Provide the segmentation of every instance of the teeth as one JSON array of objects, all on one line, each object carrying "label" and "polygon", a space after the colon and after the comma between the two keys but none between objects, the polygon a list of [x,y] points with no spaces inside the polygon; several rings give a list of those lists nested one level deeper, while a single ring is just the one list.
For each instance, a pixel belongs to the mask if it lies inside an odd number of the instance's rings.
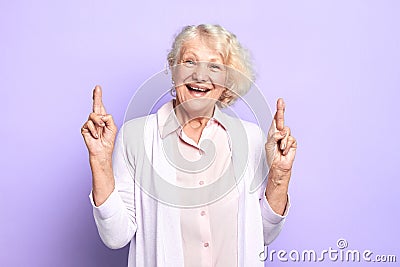
[{"label": "teeth", "polygon": [[190,87],[191,89],[196,91],[205,92],[209,91],[209,89],[198,88],[194,87]]}]

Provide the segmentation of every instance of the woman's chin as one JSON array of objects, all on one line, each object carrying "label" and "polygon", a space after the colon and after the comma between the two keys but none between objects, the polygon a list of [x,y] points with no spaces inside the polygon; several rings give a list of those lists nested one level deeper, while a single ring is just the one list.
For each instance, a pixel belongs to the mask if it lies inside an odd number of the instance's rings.
[{"label": "woman's chin", "polygon": [[211,117],[213,114],[214,108],[216,101],[215,99],[206,97],[198,97],[194,98],[191,98],[186,100],[182,102],[178,101],[180,103],[179,107],[175,107],[184,109],[185,113],[195,117],[204,116]]}]

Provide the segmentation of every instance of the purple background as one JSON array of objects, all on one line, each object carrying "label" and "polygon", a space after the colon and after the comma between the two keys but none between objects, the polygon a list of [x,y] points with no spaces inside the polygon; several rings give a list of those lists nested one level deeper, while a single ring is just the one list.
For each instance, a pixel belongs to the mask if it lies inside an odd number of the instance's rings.
[{"label": "purple background", "polygon": [[[272,107],[277,97],[284,97],[287,104],[286,121],[299,141],[299,147],[290,189],[292,208],[284,230],[269,248],[291,250],[336,248],[336,240],[341,237],[346,238],[350,249],[371,249],[377,254],[395,254],[399,258],[399,181],[398,168],[400,147],[398,137],[399,130],[400,62],[400,1],[390,1],[249,1],[238,4],[231,1],[158,1],[61,1],[0,1],[0,40],[1,140],[2,144],[0,200],[0,266],[126,266],[127,248],[113,252],[102,244],[96,230],[88,197],[91,181],[86,149],[80,134],[80,128],[91,109],[91,91],[95,84],[103,85],[105,105],[120,126],[130,98],[141,83],[165,66],[165,58],[174,35],[184,24],[219,23],[236,34],[244,45],[252,51],[258,74],[257,82]],[[268,262],[267,266],[309,266],[310,263],[290,263]],[[327,261],[319,265],[332,265]]]}]

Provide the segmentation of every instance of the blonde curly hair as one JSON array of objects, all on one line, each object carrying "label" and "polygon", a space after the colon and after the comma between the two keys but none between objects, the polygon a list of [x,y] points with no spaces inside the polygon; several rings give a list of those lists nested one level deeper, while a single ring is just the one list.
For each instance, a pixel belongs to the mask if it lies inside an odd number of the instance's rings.
[{"label": "blonde curly hair", "polygon": [[167,59],[170,69],[180,63],[182,52],[182,48],[185,42],[196,37],[199,37],[206,41],[211,48],[216,50],[221,56],[225,65],[229,68],[228,77],[226,85],[227,88],[221,96],[218,103],[219,107],[225,107],[234,103],[240,95],[241,96],[247,93],[255,79],[255,75],[250,54],[239,42],[235,35],[219,25],[205,24],[185,26],[179,34],[177,34],[173,42],[171,50],[168,54]]}]

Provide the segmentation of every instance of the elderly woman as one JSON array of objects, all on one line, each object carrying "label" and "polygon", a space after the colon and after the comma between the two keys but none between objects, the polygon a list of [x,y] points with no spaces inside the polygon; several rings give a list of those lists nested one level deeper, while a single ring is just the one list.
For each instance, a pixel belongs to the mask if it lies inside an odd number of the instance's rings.
[{"label": "elderly woman", "polygon": [[130,242],[128,266],[264,266],[259,257],[265,246],[272,242],[280,232],[288,210],[288,186],[297,145],[288,127],[284,126],[284,113],[285,105],[282,99],[277,100],[277,110],[266,140],[258,126],[227,115],[219,109],[231,105],[239,96],[248,92],[254,75],[245,50],[234,35],[218,25],[186,26],[177,36],[168,55],[168,61],[172,76],[174,99],[161,107],[157,113],[127,121],[116,138],[117,129],[111,115],[107,114],[102,101],[101,87],[96,86],[93,93],[93,111],[82,128],[82,134],[88,149],[93,183],[91,198],[96,225],[103,241],[109,248],[121,248]]}]

